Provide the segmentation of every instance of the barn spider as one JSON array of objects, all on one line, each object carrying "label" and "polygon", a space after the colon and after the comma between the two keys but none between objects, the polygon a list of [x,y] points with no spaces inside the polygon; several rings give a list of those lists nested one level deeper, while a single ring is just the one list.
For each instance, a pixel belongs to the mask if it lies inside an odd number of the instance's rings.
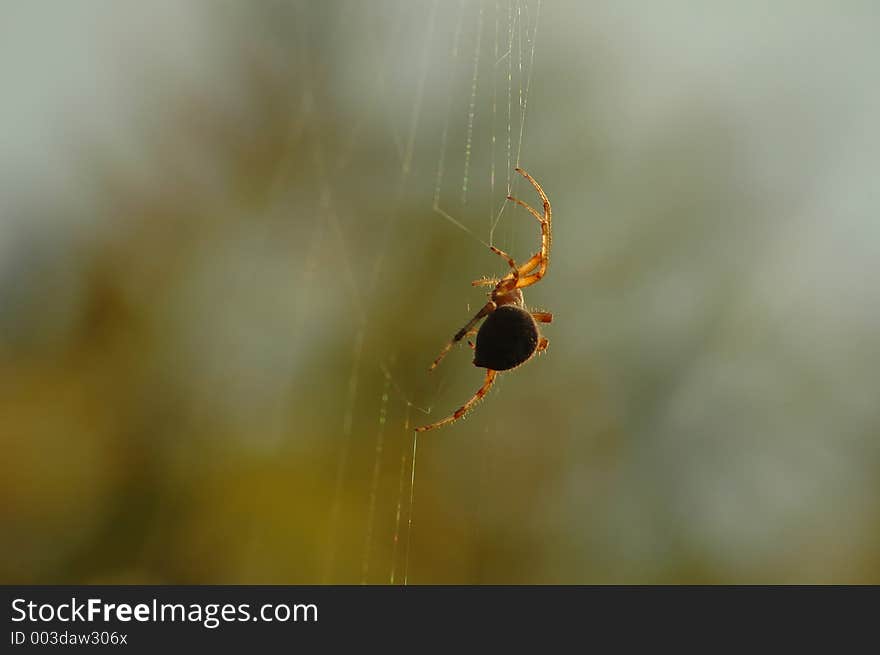
[{"label": "barn spider", "polygon": [[[527,361],[536,353],[546,350],[549,341],[540,335],[537,323],[551,323],[553,316],[548,312],[531,312],[526,309],[521,289],[536,283],[545,275],[549,260],[551,240],[551,208],[549,200],[540,185],[524,169],[514,169],[531,183],[543,201],[543,216],[528,204],[512,196],[506,198],[527,209],[541,224],[541,250],[519,267],[509,255],[491,245],[491,251],[505,259],[511,271],[500,279],[482,279],[472,282],[473,286],[494,286],[489,300],[469,322],[455,334],[429,368],[433,371],[455,344],[465,337],[476,334],[476,345],[468,342],[475,353],[473,365],[487,369],[484,384],[472,397],[452,414],[434,423],[416,428],[420,432],[440,427],[456,421],[469,411],[490,389],[498,372],[515,368]],[[475,327],[483,318],[487,318],[478,331]]]}]

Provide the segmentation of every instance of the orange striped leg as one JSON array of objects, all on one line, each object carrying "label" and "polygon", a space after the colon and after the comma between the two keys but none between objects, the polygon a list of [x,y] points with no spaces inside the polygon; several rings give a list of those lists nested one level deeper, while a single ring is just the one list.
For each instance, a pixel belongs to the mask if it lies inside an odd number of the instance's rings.
[{"label": "orange striped leg", "polygon": [[476,280],[472,281],[472,286],[495,286],[501,280],[498,278],[483,277],[483,278]]},{"label": "orange striped leg", "polygon": [[503,278],[505,281],[509,280],[508,284],[509,288],[514,289],[519,281],[519,276],[520,272],[513,258],[504,252],[494,246],[490,246],[490,250],[501,257],[505,259],[510,267],[511,271],[508,275]]},{"label": "orange striped leg", "polygon": [[[471,337],[475,336],[478,332],[479,331],[475,328],[467,332],[466,337]],[[467,342],[469,347],[474,351],[476,347],[472,340],[468,340]]]},{"label": "orange striped leg", "polygon": [[517,265],[510,255],[505,252],[494,246],[489,246],[489,249],[494,253],[506,260],[509,265],[511,269],[516,269]]},{"label": "orange striped leg", "polygon": [[490,300],[469,322],[454,335],[451,341],[447,344],[429,367],[429,371],[433,371],[452,348],[455,344],[471,332],[479,321],[496,309],[496,303]]},{"label": "orange striped leg", "polygon": [[491,369],[487,369],[486,379],[480,389],[463,405],[452,414],[441,420],[426,426],[416,428],[416,432],[422,432],[434,429],[451,423],[459,419],[465,414],[488,393],[494,382],[497,372]]},{"label": "orange striped leg", "polygon": [[531,312],[531,314],[535,320],[540,323],[551,323],[553,319],[553,314],[549,312],[535,311],[537,312]]},{"label": "orange striped leg", "polygon": [[[529,181],[542,199],[544,212],[543,216],[528,204],[512,196],[508,196],[508,199],[523,207],[533,215],[541,224],[541,250],[539,254],[538,270],[535,274],[520,278],[515,288],[522,288],[535,283],[543,277],[549,262],[551,239],[552,212],[549,200],[542,188],[527,172],[520,168],[514,169]],[[531,269],[526,269],[526,271],[520,270],[520,275]]]},{"label": "orange striped leg", "polygon": [[542,279],[546,272],[546,264],[543,264],[536,273],[523,277],[519,278],[515,288],[524,288],[532,285]]},{"label": "orange striped leg", "polygon": [[[530,258],[526,263],[517,268],[519,276],[523,276],[530,272],[540,264],[542,260],[542,255],[538,253]],[[485,277],[471,282],[472,286],[495,286],[500,280],[500,278],[493,278]],[[504,279],[512,279],[512,274],[508,274]],[[505,258],[509,259],[509,257],[502,253]]]}]

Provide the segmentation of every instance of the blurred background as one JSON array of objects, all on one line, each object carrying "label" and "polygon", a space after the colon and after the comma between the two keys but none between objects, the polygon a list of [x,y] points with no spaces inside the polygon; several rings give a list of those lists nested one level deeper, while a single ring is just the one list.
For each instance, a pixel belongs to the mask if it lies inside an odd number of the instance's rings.
[{"label": "blurred background", "polygon": [[[509,1],[157,2],[6,2],[0,27],[0,531],[0,582],[10,583],[880,583],[880,305],[876,291],[880,262],[880,12],[874,3],[694,3]],[[506,375],[467,418],[414,440],[412,428],[445,417],[483,382],[466,346],[458,347],[431,376],[426,369],[446,341],[486,300],[470,280],[505,273],[491,242],[523,261],[539,247],[535,219],[503,200],[509,191],[539,207],[534,191],[511,171],[519,163],[543,184],[554,207],[554,242],[548,275],[525,293],[529,306],[554,312],[549,352]]]}]

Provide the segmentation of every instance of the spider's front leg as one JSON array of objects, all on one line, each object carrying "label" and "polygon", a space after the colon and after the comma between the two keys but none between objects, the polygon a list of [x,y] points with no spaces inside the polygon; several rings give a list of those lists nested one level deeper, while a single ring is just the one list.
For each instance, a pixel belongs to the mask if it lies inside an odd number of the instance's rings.
[{"label": "spider's front leg", "polygon": [[523,288],[531,285],[542,279],[546,272],[549,263],[551,242],[552,209],[545,192],[537,181],[521,168],[514,169],[531,184],[542,200],[543,210],[543,216],[527,203],[513,196],[506,197],[525,209],[539,221],[541,228],[541,250],[529,261],[536,263],[532,266],[535,270],[520,268],[516,288]]},{"label": "spider's front leg", "polygon": [[504,259],[508,264],[510,268],[510,272],[503,278],[511,289],[516,288],[519,281],[520,270],[512,257],[503,251],[494,246],[489,246],[491,251]]},{"label": "spider's front leg", "polygon": [[472,286],[496,286],[499,281],[499,278],[494,278],[485,276],[477,280],[471,282]]},{"label": "spider's front leg", "polygon": [[[508,264],[511,270],[508,274],[504,276],[503,280],[514,280],[513,287],[514,289],[521,273],[524,267],[518,267],[512,257],[505,252],[494,246],[489,246],[490,250],[505,260]],[[472,286],[496,286],[501,278],[487,277],[480,278],[482,279],[472,281]],[[533,266],[529,268],[535,268]]]},{"label": "spider's front leg", "polygon": [[[536,253],[524,264],[516,267],[503,278],[507,280],[517,279],[515,286],[519,286],[519,278],[530,273],[542,263],[544,256],[540,253]],[[495,286],[500,280],[500,278],[483,277],[482,279],[472,281],[472,286]],[[501,251],[497,251],[497,249],[493,249],[493,251],[505,258],[509,263],[513,260],[507,255]]]}]

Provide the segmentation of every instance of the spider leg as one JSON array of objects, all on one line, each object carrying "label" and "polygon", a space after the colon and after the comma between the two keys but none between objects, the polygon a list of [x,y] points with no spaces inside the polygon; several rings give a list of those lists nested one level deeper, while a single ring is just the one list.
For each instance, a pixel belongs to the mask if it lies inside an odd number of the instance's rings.
[{"label": "spider leg", "polygon": [[452,339],[443,349],[438,356],[429,367],[429,371],[433,371],[452,348],[455,344],[471,332],[479,321],[496,309],[497,306],[495,302],[490,300],[469,322],[454,335]]},{"label": "spider leg", "polygon": [[520,275],[521,276],[526,274],[536,267],[540,265],[543,260],[543,255],[539,252],[534,255],[524,264],[520,266],[518,270]]},{"label": "spider leg", "polygon": [[551,238],[550,227],[550,223],[549,202],[545,204],[545,217],[543,218],[530,206],[526,203],[512,196],[508,196],[508,199],[513,201],[527,209],[531,213],[541,222],[542,238],[541,251],[531,258],[527,264],[531,267],[524,270],[517,271],[521,275],[534,268],[537,269],[535,273],[521,277],[517,274],[517,280],[515,284],[512,288],[523,288],[531,285],[537,282],[545,275],[549,260],[549,250]]},{"label": "spider leg", "polygon": [[[530,268],[520,267],[518,279],[514,288],[522,288],[535,283],[543,277],[549,263],[550,249],[552,238],[551,234],[552,212],[549,200],[542,188],[527,172],[520,168],[514,169],[528,180],[542,199],[544,213],[543,216],[536,210],[526,203],[512,196],[508,196],[508,199],[528,210],[541,224],[541,249],[539,253],[529,260]],[[526,275],[532,268],[538,268],[534,274]]]},{"label": "spider leg", "polygon": [[506,260],[509,265],[511,269],[516,269],[517,267],[515,262],[512,257],[505,252],[494,246],[489,246],[489,249],[494,253]]},{"label": "spider leg", "polygon": [[[530,272],[540,264],[542,259],[541,253],[537,253],[530,258],[526,263],[517,267],[519,276],[523,276]],[[472,286],[492,286],[497,285],[501,278],[496,278],[484,277],[480,279],[472,281]],[[513,279],[512,273],[502,278],[505,280]],[[502,252],[501,255],[508,259],[510,258]]]},{"label": "spider leg", "polygon": [[534,255],[524,264],[518,266],[510,255],[494,246],[490,246],[490,250],[506,260],[512,270],[502,278],[483,278],[472,282],[472,286],[489,286],[496,283],[496,290],[503,290],[507,292],[534,284],[544,276],[549,262],[549,254],[551,242],[551,228],[552,212],[548,198],[540,185],[526,172],[519,168],[514,169],[531,183],[542,199],[544,212],[543,216],[527,203],[512,196],[506,197],[529,211],[539,222],[541,226],[541,247],[539,252]]},{"label": "spider leg", "polygon": [[511,196],[507,196],[507,199],[512,201],[528,210],[537,220],[543,224],[545,221],[545,217],[543,217],[532,207],[527,203],[515,197]]},{"label": "spider leg", "polygon": [[490,250],[506,260],[509,265],[511,270],[509,274],[502,279],[509,280],[508,284],[512,284],[511,289],[516,288],[519,279],[520,271],[512,257],[494,246],[490,246]]},{"label": "spider leg", "polygon": [[[478,332],[477,328],[473,328],[466,333],[465,337],[471,337],[475,336]],[[469,339],[467,342],[468,346],[473,350],[477,349],[474,343],[474,342]]]},{"label": "spider leg", "polygon": [[484,277],[477,280],[472,281],[472,286],[495,286],[499,282],[499,278],[494,278]]},{"label": "spider leg", "polygon": [[486,378],[483,384],[472,397],[452,414],[432,424],[416,428],[416,432],[423,432],[443,426],[456,421],[469,411],[490,389],[494,382],[497,372],[491,369],[487,369]]},{"label": "spider leg", "polygon": [[549,312],[537,311],[531,313],[532,317],[539,323],[551,323],[553,319],[553,314]]},{"label": "spider leg", "polygon": [[524,288],[536,283],[546,274],[546,263],[540,268],[538,269],[536,273],[520,278],[519,278],[515,288]]},{"label": "spider leg", "polygon": [[[473,337],[477,335],[479,329],[473,328],[466,333],[465,337]],[[474,342],[470,340],[466,341],[472,350],[476,349]]]},{"label": "spider leg", "polygon": [[544,211],[544,217],[540,217],[533,209],[532,212],[539,221],[550,223],[552,214],[549,199],[541,186],[534,178],[521,168],[515,168],[516,172],[520,173],[523,177],[529,181],[541,198]]},{"label": "spider leg", "polygon": [[549,339],[542,337],[539,342],[536,349],[535,353],[540,353],[544,351],[548,348],[549,344]]}]

